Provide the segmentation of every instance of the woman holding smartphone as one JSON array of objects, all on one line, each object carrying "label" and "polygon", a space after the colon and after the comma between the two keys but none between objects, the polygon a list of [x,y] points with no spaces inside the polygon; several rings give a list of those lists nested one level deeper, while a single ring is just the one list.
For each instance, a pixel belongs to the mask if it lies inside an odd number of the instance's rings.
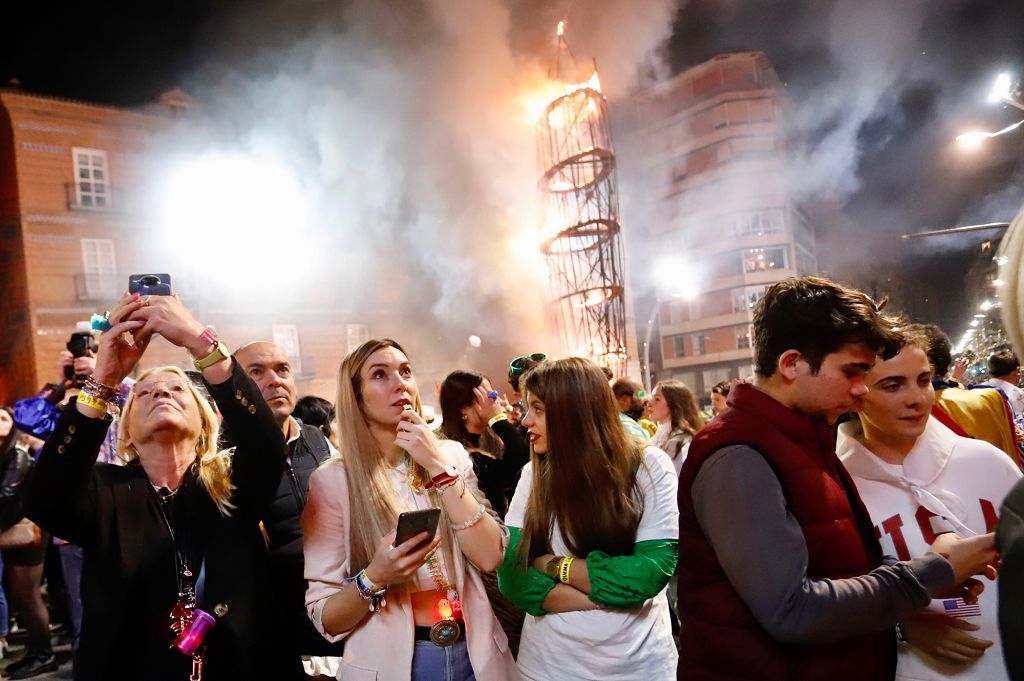
[{"label": "woman holding smartphone", "polygon": [[677,480],[671,463],[663,451],[629,440],[620,424],[613,394],[602,370],[588,359],[568,358],[538,366],[524,377],[527,412],[524,419],[532,445],[531,462],[524,468],[506,520],[512,537],[498,575],[502,593],[527,612],[518,657],[519,670],[525,679],[675,679],[677,658],[664,591],[677,563],[678,515],[676,498]]},{"label": "woman holding smartphone", "polygon": [[[501,562],[508,535],[479,491],[470,458],[460,443],[437,440],[421,417],[419,392],[408,357],[395,340],[370,340],[348,354],[340,366],[337,406],[339,455],[313,473],[303,521],[308,614],[328,641],[346,640],[345,651],[337,679],[498,680],[519,678],[505,639],[490,606],[478,571],[493,571]],[[400,512],[440,508],[439,530],[434,538],[424,531],[395,546],[397,520]]]}]

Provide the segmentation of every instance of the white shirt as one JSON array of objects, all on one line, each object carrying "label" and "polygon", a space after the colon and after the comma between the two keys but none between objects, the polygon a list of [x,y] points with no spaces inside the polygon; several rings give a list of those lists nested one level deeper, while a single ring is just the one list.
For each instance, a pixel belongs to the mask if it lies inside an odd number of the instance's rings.
[{"label": "white shirt", "polygon": [[[886,464],[850,435],[850,428],[844,423],[837,448],[844,464],[850,472],[880,538],[883,552],[903,560],[926,554],[936,532],[958,531],[961,536],[990,531],[1005,496],[1021,476],[1021,472],[1002,451],[983,441],[960,437],[934,418],[929,418],[927,427],[901,465]],[[967,634],[995,642],[978,660],[966,666],[947,663],[926,655],[912,645],[900,647],[896,677],[900,681],[927,681],[945,679],[981,681],[999,681],[1007,679],[1000,642],[997,619],[998,585],[983,579],[986,588],[979,598],[980,615],[964,611],[959,615],[982,628]],[[947,604],[959,599],[934,599],[927,610],[942,615]]]},{"label": "white shirt", "polygon": [[[540,617],[526,614],[517,663],[524,679],[540,681],[560,681],[634,679],[649,681],[675,680],[678,656],[671,630],[665,590],[639,608],[628,611],[595,610],[548,614]],[[644,507],[636,538],[636,542],[660,539],[678,539],[677,478],[667,454],[654,447],[646,447],[643,464],[637,474]],[[506,518],[507,526],[523,528],[532,480],[532,463],[528,463],[523,470]],[[552,550],[559,555],[572,555],[556,523],[552,527]]]},{"label": "white shirt", "polygon": [[994,378],[989,378],[984,384],[1001,389],[1006,396],[1015,417],[1020,417],[1024,410],[1024,391],[1016,385],[1005,380]]}]

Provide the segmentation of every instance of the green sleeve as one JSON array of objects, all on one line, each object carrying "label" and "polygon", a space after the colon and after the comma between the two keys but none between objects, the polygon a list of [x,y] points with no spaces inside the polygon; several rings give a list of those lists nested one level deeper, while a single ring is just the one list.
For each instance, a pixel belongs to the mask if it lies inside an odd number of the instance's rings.
[{"label": "green sleeve", "polygon": [[497,570],[499,589],[510,601],[531,615],[540,616],[545,614],[541,604],[557,583],[532,567],[524,567],[518,560],[517,554],[522,532],[521,528],[509,526],[510,539],[502,565]]},{"label": "green sleeve", "polygon": [[663,539],[636,542],[633,555],[610,556],[600,551],[593,551],[587,556],[586,561],[591,587],[589,596],[592,601],[605,608],[614,609],[637,608],[664,589],[675,570],[678,558],[678,540]]}]

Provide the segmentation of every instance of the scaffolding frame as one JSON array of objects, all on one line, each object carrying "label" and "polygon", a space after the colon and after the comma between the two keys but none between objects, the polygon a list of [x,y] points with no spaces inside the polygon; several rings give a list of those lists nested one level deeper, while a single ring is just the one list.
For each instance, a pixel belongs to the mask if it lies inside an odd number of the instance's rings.
[{"label": "scaffolding frame", "polygon": [[[601,91],[595,63],[593,76],[587,82],[569,86],[546,106],[538,122],[537,153],[540,176],[538,187],[540,197],[541,249],[547,263],[549,297],[545,316],[569,354],[588,357],[618,376],[625,375],[627,358],[624,265],[615,159],[605,97]],[[558,49],[550,79],[561,82],[562,52],[572,58],[560,23],[558,31]]]}]

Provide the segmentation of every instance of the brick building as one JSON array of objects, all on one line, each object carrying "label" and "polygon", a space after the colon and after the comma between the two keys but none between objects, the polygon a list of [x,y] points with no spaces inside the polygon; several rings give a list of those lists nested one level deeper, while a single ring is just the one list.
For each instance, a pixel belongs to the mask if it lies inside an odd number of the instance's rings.
[{"label": "brick building", "polygon": [[752,374],[751,311],[767,285],[786,277],[818,272],[814,231],[791,197],[785,181],[786,153],[785,118],[780,81],[763,52],[723,54],[650,88],[635,100],[634,144],[639,148],[648,206],[646,269],[655,269],[657,259],[669,253],[684,263],[678,277],[691,283],[693,299],[674,297],[671,282],[658,281],[658,299],[636,301],[636,310],[658,309],[652,328],[651,367],[655,379],[677,377],[706,399],[709,388],[719,381]]},{"label": "brick building", "polygon": [[[159,159],[152,154],[153,145],[187,105],[178,92],[141,111],[29,94],[13,89],[0,89],[0,314],[6,342],[0,345],[0,404],[36,393],[44,382],[56,380],[56,360],[78,322],[89,319],[90,314],[108,309],[127,287],[128,276],[162,262],[153,253],[142,226],[152,222],[150,196]],[[289,308],[289,314],[260,309],[259,300],[248,306],[221,304],[204,299],[202,283],[188,272],[174,272],[175,288],[201,321],[213,325],[231,348],[253,339],[275,340],[289,351],[299,378],[299,392],[334,397],[337,366],[348,349],[368,337],[366,325],[352,322],[334,303],[331,291],[319,291]],[[184,353],[158,338],[144,357],[144,366],[170,364],[189,365]]]}]

